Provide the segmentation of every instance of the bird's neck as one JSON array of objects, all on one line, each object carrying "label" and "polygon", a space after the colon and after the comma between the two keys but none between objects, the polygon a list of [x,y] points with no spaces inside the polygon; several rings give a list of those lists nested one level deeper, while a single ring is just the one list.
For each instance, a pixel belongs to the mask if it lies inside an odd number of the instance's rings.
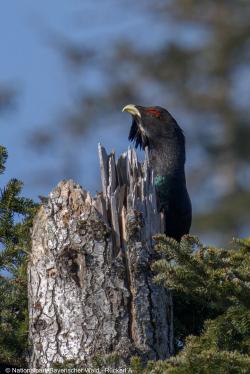
[{"label": "bird's neck", "polygon": [[162,144],[160,142],[151,147],[149,151],[150,163],[154,171],[155,176],[165,176],[169,179],[176,179],[185,181],[185,172],[184,168],[185,160],[185,147],[181,144],[176,144],[176,142],[170,140],[166,143]]}]

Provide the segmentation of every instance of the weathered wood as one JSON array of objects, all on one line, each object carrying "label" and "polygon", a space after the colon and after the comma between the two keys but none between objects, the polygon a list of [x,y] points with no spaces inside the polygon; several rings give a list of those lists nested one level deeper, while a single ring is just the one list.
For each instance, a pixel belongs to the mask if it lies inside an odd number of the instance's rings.
[{"label": "weathered wood", "polygon": [[37,368],[45,368],[71,360],[77,365],[91,365],[91,360],[98,354],[118,353],[122,358],[120,362],[128,362],[132,355],[138,355],[145,361],[149,359],[165,359],[173,353],[172,302],[170,293],[163,288],[154,284],[150,265],[156,257],[152,244],[152,236],[163,229],[162,219],[157,211],[156,197],[152,173],[149,167],[147,153],[143,164],[138,162],[135,151],[131,149],[120,157],[116,164],[114,152],[108,156],[104,148],[99,144],[99,151],[102,185],[102,191],[94,198],[73,181],[63,181],[50,193],[49,198],[41,207],[35,219],[32,237],[32,251],[28,268],[29,320],[29,336],[32,349],[29,366]]},{"label": "weathered wood", "polygon": [[104,195],[106,196],[107,192],[108,180],[108,156],[105,149],[101,145],[99,142],[98,147],[99,157],[100,163],[100,167],[102,186],[102,190]]}]

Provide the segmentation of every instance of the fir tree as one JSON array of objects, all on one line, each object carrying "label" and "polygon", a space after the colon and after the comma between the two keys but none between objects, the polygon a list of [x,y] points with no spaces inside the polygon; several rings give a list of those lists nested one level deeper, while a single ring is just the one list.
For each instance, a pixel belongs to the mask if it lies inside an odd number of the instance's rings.
[{"label": "fir tree", "polygon": [[[0,303],[0,363],[12,365],[25,365],[25,356],[27,352],[28,319],[27,298],[27,291],[26,262],[30,246],[30,230],[34,214],[36,210],[36,204],[31,200],[20,196],[22,188],[22,182],[16,179],[11,179],[6,186],[0,189],[0,292],[1,296]],[[5,148],[0,145],[0,174],[4,173],[7,157],[7,152]]]},{"label": "fir tree", "polygon": [[[197,238],[185,235],[180,243],[159,234],[156,238],[156,249],[164,255],[164,259],[154,262],[153,269],[158,273],[155,278],[156,282],[161,283],[173,291],[176,348],[181,351],[175,356],[165,361],[149,362],[147,368],[140,371],[146,373],[226,373],[248,373],[250,365],[250,251],[250,239],[240,240],[235,240],[231,248],[227,250],[223,249],[204,247]],[[138,373],[138,361],[136,368]]]}]

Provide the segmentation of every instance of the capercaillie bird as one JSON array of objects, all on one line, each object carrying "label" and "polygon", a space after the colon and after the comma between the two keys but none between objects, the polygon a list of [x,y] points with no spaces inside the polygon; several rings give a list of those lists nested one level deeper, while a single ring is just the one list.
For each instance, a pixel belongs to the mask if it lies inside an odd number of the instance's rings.
[{"label": "capercaillie bird", "polygon": [[170,113],[165,109],[158,106],[150,107],[146,107],[130,104],[123,108],[122,112],[129,112],[132,116],[132,124],[129,135],[129,140],[134,141],[136,149],[139,146],[143,149],[148,146],[149,154],[149,163],[154,172],[157,197],[159,210],[164,211],[165,219],[165,233],[166,235],[179,241],[184,234],[188,234],[190,229],[192,218],[192,209],[190,200],[186,185],[185,170],[185,138],[182,130]]}]

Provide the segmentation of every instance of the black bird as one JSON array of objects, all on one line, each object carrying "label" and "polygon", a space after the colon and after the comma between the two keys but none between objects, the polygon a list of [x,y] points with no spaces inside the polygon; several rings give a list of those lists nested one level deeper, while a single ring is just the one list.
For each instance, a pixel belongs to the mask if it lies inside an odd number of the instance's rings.
[{"label": "black bird", "polygon": [[129,104],[122,109],[131,114],[133,119],[129,135],[129,140],[134,141],[136,149],[139,145],[143,150],[147,146],[149,150],[149,161],[151,166],[154,171],[159,210],[164,211],[166,219],[165,224],[165,234],[179,241],[184,234],[188,234],[190,229],[192,217],[192,211],[191,202],[187,191],[184,166],[185,162],[185,138],[182,130],[169,112],[165,109],[159,106],[151,107],[145,107]]}]

